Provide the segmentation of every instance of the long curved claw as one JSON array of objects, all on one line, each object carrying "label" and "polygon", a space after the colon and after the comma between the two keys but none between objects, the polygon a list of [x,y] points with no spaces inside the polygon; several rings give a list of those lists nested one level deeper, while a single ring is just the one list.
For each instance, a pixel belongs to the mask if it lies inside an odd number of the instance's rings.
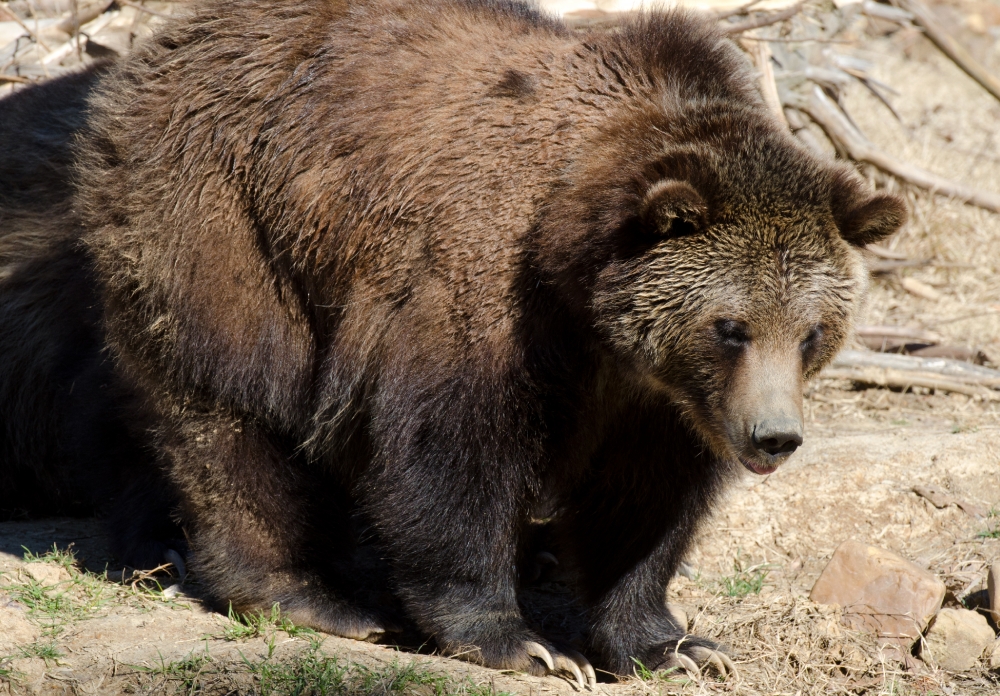
[{"label": "long curved claw", "polygon": [[550,648],[534,641],[528,641],[523,644],[528,655],[541,661],[546,665],[547,672],[552,674],[571,675],[576,684],[582,689],[592,689],[597,683],[595,671],[588,659],[575,650]]},{"label": "long curved claw", "polygon": [[659,670],[675,670],[682,669],[689,674],[697,676],[700,672],[698,665],[692,658],[678,651],[674,650],[666,655],[664,661],[656,668]]},{"label": "long curved claw", "polygon": [[163,554],[163,560],[168,563],[172,564],[178,572],[179,578],[182,584],[186,576],[186,565],[181,555],[175,550],[169,547]]},{"label": "long curved claw", "polygon": [[535,561],[539,564],[558,566],[560,561],[550,552],[543,551],[535,554]]},{"label": "long curved claw", "polygon": [[546,648],[539,643],[532,641],[527,641],[524,645],[526,651],[529,656],[539,659],[546,665],[547,669],[551,672],[555,671],[555,667],[552,656]]},{"label": "long curved claw", "polygon": [[557,670],[571,673],[581,689],[587,688],[587,684],[580,668],[574,660],[562,654],[557,654],[555,658],[555,666]]},{"label": "long curved claw", "polygon": [[582,670],[587,679],[587,686],[592,689],[597,685],[596,673],[593,667],[587,658],[577,651],[570,649],[566,649],[565,652]]},{"label": "long curved claw", "polygon": [[720,676],[724,678],[731,674],[735,676],[736,670],[735,665],[729,657],[724,652],[701,646],[694,646],[688,649],[692,657],[699,663],[714,670]]},{"label": "long curved claw", "polygon": [[700,671],[696,662],[685,654],[677,652],[676,657],[681,667],[686,671],[697,675]]},{"label": "long curved claw", "polygon": [[728,670],[730,675],[735,675],[737,671],[736,666],[730,657],[724,653],[719,653],[720,658]]},{"label": "long curved claw", "polygon": [[737,671],[735,665],[731,659],[725,652],[702,645],[678,644],[675,648],[668,650],[663,661],[656,669],[673,669],[682,668],[693,676],[699,676],[705,668],[714,672],[724,679],[731,675],[735,675]]}]

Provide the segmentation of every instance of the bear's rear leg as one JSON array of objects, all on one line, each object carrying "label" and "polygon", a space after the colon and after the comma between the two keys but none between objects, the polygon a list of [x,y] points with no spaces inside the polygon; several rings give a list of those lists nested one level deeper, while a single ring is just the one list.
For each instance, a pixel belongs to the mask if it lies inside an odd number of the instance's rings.
[{"label": "bear's rear leg", "polygon": [[[320,571],[307,553],[316,534],[308,506],[309,498],[326,492],[313,490],[314,478],[259,425],[224,413],[194,413],[188,409],[175,419],[163,444],[170,462],[171,473],[183,500],[182,515],[190,536],[192,565],[221,610],[228,604],[238,613],[266,611],[278,603],[283,615],[296,624],[357,640],[374,640],[393,627],[376,612],[350,603],[327,582],[332,578]],[[342,511],[340,528],[320,530],[341,546],[324,548],[325,553],[347,560],[351,550],[347,511]],[[322,520],[328,524],[337,517],[328,510]],[[341,497],[338,491],[330,491],[329,500],[338,501]]]}]

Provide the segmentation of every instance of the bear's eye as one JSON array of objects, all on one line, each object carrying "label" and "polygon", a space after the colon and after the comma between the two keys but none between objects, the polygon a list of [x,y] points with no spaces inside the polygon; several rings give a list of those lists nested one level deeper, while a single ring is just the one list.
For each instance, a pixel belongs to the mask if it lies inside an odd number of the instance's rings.
[{"label": "bear's eye", "polygon": [[715,324],[716,333],[721,344],[727,348],[742,349],[750,342],[750,337],[748,329],[746,325],[739,321],[730,319],[717,320]]},{"label": "bear's eye", "polygon": [[824,334],[824,327],[820,324],[818,324],[812,328],[809,333],[800,345],[801,350],[807,353],[815,349],[821,340]]}]

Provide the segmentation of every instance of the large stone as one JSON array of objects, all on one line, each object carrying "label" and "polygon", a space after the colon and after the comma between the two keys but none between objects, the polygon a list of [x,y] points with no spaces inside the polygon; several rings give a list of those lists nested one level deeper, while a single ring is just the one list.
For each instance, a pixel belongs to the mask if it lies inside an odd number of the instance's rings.
[{"label": "large stone", "polygon": [[977,612],[961,608],[945,608],[938,613],[928,631],[922,644],[920,656],[927,663],[952,672],[963,672],[975,666],[987,647],[991,646],[996,637],[983,615]]},{"label": "large stone", "polygon": [[987,578],[987,586],[989,607],[994,623],[1000,625],[1000,560],[993,564],[988,573]]},{"label": "large stone", "polygon": [[810,599],[821,604],[838,604],[843,610],[842,622],[850,628],[875,633],[885,645],[898,649],[898,655],[905,655],[940,608],[946,591],[945,585],[930,572],[889,551],[850,540],[839,545],[812,589]]}]

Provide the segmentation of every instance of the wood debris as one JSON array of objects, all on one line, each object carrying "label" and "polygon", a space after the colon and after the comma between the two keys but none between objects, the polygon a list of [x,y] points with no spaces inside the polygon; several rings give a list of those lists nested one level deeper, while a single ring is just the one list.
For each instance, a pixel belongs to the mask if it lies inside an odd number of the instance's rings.
[{"label": "wood debris", "polygon": [[941,293],[933,287],[914,278],[910,277],[905,277],[900,280],[900,284],[902,288],[912,295],[924,299],[932,301],[938,301],[941,297]]},{"label": "wood debris", "polygon": [[854,350],[846,350],[841,352],[821,374],[822,377],[848,380],[864,385],[908,390],[917,387],[926,388],[931,390],[964,394],[985,401],[1000,401],[1000,370],[952,359]]}]

